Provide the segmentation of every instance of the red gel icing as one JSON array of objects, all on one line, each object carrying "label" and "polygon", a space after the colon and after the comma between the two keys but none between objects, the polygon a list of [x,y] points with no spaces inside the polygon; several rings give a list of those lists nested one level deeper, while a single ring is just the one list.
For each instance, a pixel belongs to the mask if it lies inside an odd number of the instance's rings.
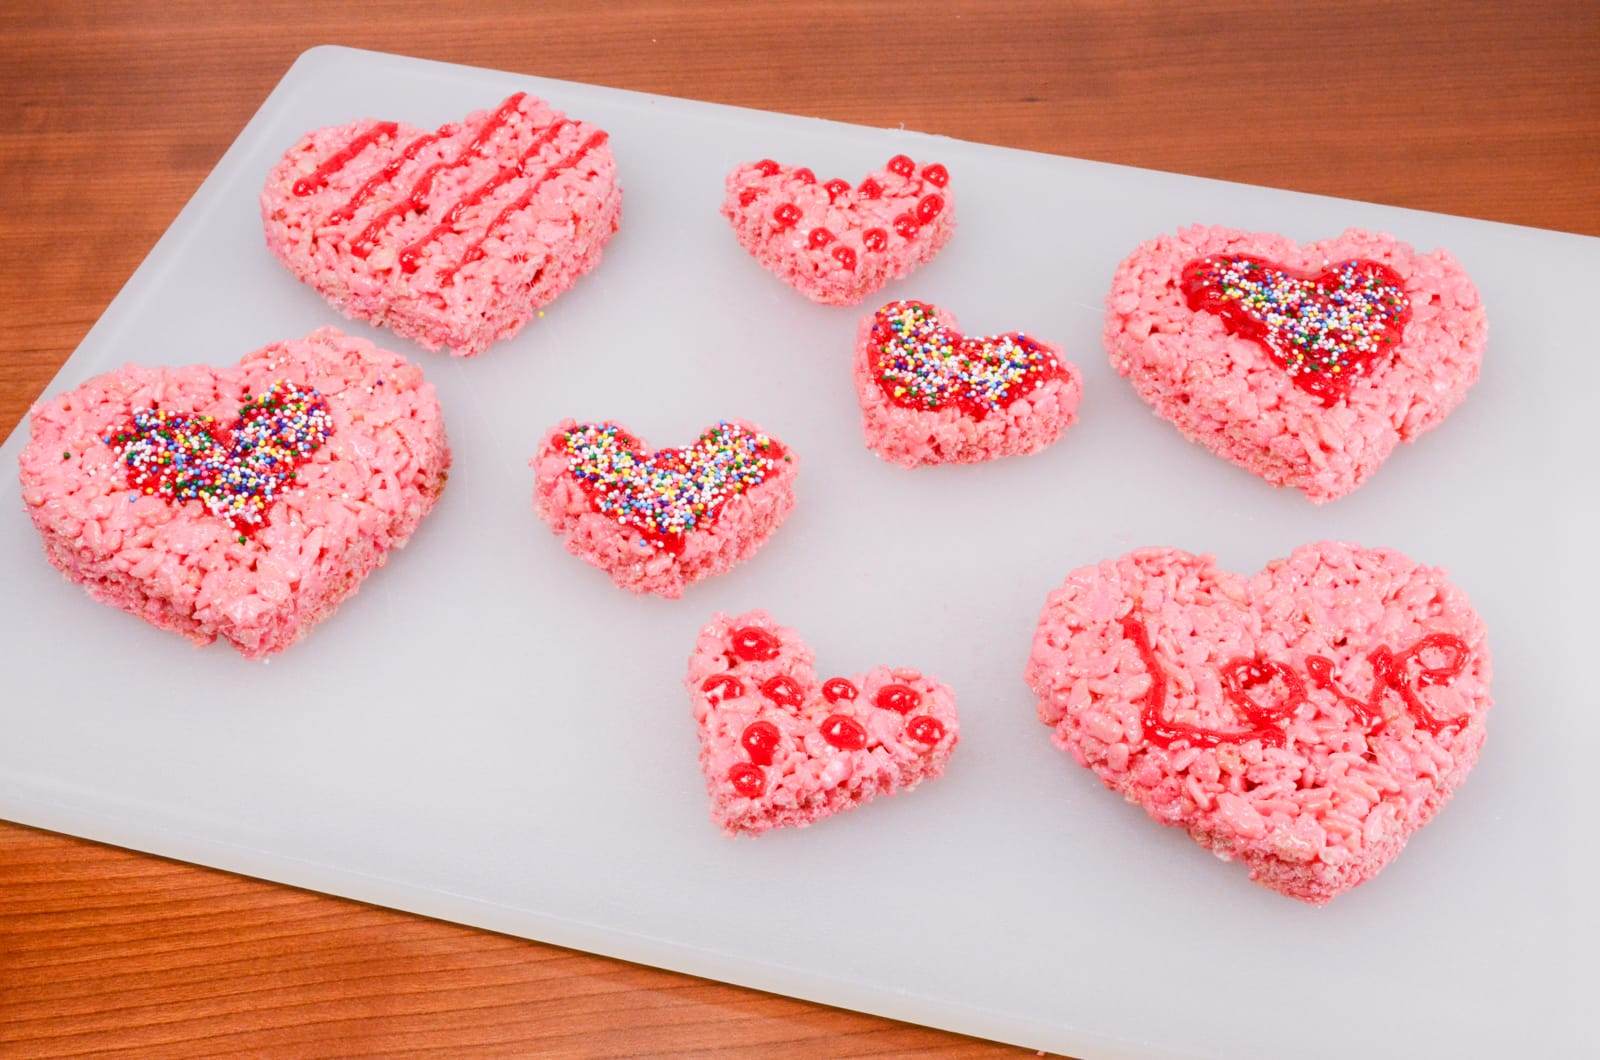
[{"label": "red gel icing", "polygon": [[850,187],[849,183],[841,179],[834,178],[823,185],[829,196],[830,203],[836,201],[839,196],[849,191]]},{"label": "red gel icing", "polygon": [[947,169],[942,164],[934,163],[924,167],[921,174],[925,180],[937,187],[943,188],[948,185],[949,175]]},{"label": "red gel icing", "polygon": [[859,691],[853,683],[846,678],[834,677],[825,682],[822,687],[822,695],[830,703],[837,703],[841,701],[853,701],[858,697]]},{"label": "red gel icing", "polygon": [[790,677],[781,675],[770,678],[760,686],[762,695],[777,705],[793,710],[799,708],[804,701],[804,692],[801,686]]},{"label": "red gel icing", "polygon": [[833,714],[824,719],[818,729],[827,743],[842,750],[860,750],[866,746],[868,739],[867,731],[861,724],[851,717],[840,714]]},{"label": "red gel icing", "polygon": [[802,212],[794,203],[784,203],[773,209],[773,219],[780,229],[787,229],[793,227],[802,218]]},{"label": "red gel icing", "polygon": [[869,251],[881,251],[886,248],[888,240],[887,232],[881,228],[870,228],[863,233],[863,244]]},{"label": "red gel icing", "polygon": [[769,661],[777,657],[780,651],[780,642],[772,633],[757,627],[743,627],[732,632],[730,638],[733,652],[737,657],[749,661]]},{"label": "red gel icing", "polygon": [[854,270],[857,263],[857,258],[854,250],[849,247],[841,246],[834,249],[832,255],[845,269]]},{"label": "red gel icing", "polygon": [[422,149],[442,138],[446,134],[445,129],[417,136],[400,154],[360,187],[348,201],[326,219],[325,224],[330,225],[339,224],[351,219],[378,188],[390,183],[407,163],[415,159]]},{"label": "red gel icing", "polygon": [[805,166],[792,171],[792,176],[796,179],[808,184],[814,184],[816,181],[816,177],[813,171]]},{"label": "red gel icing", "polygon": [[882,187],[873,179],[869,177],[863,180],[858,189],[859,193],[863,198],[870,199],[876,199],[882,196]]},{"label": "red gel icing", "polygon": [[921,703],[921,696],[917,691],[906,685],[897,683],[884,686],[879,690],[874,698],[874,703],[877,707],[895,711],[902,714],[907,714]]},{"label": "red gel icing", "polygon": [[326,186],[330,178],[371,145],[386,136],[393,136],[399,127],[393,122],[378,122],[356,137],[321,163],[310,173],[296,181],[292,189],[294,196],[301,197],[309,195]]},{"label": "red gel icing", "polygon": [[772,176],[779,172],[780,166],[774,161],[770,159],[763,159],[754,163],[755,168],[764,176]]},{"label": "red gel icing", "polygon": [[828,229],[819,227],[811,230],[808,237],[808,245],[814,249],[820,249],[833,241],[834,236]]},{"label": "red gel icing", "polygon": [[[1197,747],[1215,747],[1223,743],[1259,739],[1266,744],[1281,745],[1285,739],[1282,731],[1272,727],[1225,731],[1170,721],[1165,718],[1167,676],[1156,657],[1145,626],[1139,619],[1129,616],[1122,621],[1123,635],[1133,642],[1150,679],[1150,686],[1141,698],[1141,721],[1145,740],[1162,747],[1167,747],[1177,740],[1185,740]],[[1238,703],[1234,690],[1229,690],[1229,698]]]},{"label": "red gel icing", "polygon": [[728,778],[737,793],[747,798],[759,797],[765,790],[765,774],[759,767],[750,763],[736,763],[728,770]]},{"label": "red gel icing", "polygon": [[913,739],[930,746],[938,743],[944,736],[946,731],[944,725],[937,719],[930,716],[924,715],[910,719],[906,726],[906,732]]},{"label": "red gel icing", "polygon": [[898,154],[889,160],[886,167],[889,171],[903,177],[910,177],[915,169],[914,161],[904,154]]},{"label": "red gel icing", "polygon": [[741,697],[744,693],[744,686],[738,679],[728,674],[714,674],[702,683],[701,689],[712,702],[720,702],[727,699]]},{"label": "red gel icing", "polygon": [[765,721],[755,721],[745,727],[740,739],[741,745],[747,753],[751,761],[757,765],[770,765],[780,741],[780,732],[773,723]]},{"label": "red gel icing", "polygon": [[741,206],[748,206],[757,198],[760,193],[758,189],[752,187],[742,190],[739,196],[739,202]]},{"label": "red gel icing", "polygon": [[943,209],[944,201],[942,197],[936,194],[930,194],[921,198],[916,205],[915,211],[918,221],[924,224],[931,222]]},{"label": "red gel icing", "polygon": [[[1334,677],[1332,661],[1322,656],[1307,657],[1305,666],[1314,686],[1333,693],[1375,732],[1385,725],[1382,710],[1382,699],[1386,691],[1393,691],[1412,715],[1417,726],[1435,735],[1450,727],[1464,727],[1470,718],[1467,714],[1445,719],[1434,715],[1424,704],[1416,687],[1446,684],[1464,671],[1470,652],[1462,638],[1446,633],[1434,633],[1423,638],[1396,657],[1383,646],[1368,655],[1373,669],[1373,681],[1368,700],[1364,702],[1346,693]],[[1423,655],[1429,652],[1443,653],[1445,661],[1437,666],[1427,666]]]},{"label": "red gel icing", "polygon": [[909,213],[902,213],[893,218],[893,223],[896,232],[904,238],[909,240],[915,237],[920,227],[916,219]]}]

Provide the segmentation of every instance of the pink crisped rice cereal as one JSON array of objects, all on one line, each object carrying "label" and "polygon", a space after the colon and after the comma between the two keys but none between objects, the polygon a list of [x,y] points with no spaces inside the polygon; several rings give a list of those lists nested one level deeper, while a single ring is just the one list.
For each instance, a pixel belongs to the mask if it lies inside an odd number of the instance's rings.
[{"label": "pink crisped rice cereal", "polygon": [[[1154,409],[1192,440],[1276,485],[1292,486],[1319,504],[1351,492],[1379,467],[1401,440],[1410,441],[1443,421],[1477,379],[1488,326],[1476,289],[1459,264],[1444,250],[1424,254],[1389,236],[1352,229],[1334,239],[1302,246],[1280,235],[1196,226],[1144,243],[1118,267],[1108,297],[1104,340],[1113,365]],[[1242,259],[1249,259],[1254,273],[1238,272]]]},{"label": "pink crisped rice cereal", "polygon": [[1172,549],[1146,549],[1075,571],[1049,596],[1036,631],[1026,677],[1056,744],[1161,823],[1179,826],[1224,860],[1241,859],[1255,882],[1317,905],[1376,875],[1445,803],[1474,765],[1484,739],[1492,668],[1483,624],[1463,593],[1438,571],[1393,551],[1327,542],[1307,545],[1247,578],[1218,569],[1212,559]]},{"label": "pink crisped rice cereal", "polygon": [[812,653],[793,630],[778,626],[764,611],[754,611],[732,618],[718,613],[702,630],[690,658],[686,680],[701,738],[700,759],[712,803],[711,818],[730,834],[757,835],[773,827],[806,825],[874,798],[908,789],[941,773],[960,736],[954,693],[946,686],[914,670],[879,666],[861,675],[818,682]]},{"label": "pink crisped rice cereal", "polygon": [[417,366],[368,342],[324,327],[303,339],[276,343],[248,354],[233,367],[124,367],[33,407],[30,440],[20,457],[21,496],[52,563],[96,598],[205,645],[220,636],[250,658],[283,650],[325,617],[415,531],[444,486],[451,459],[438,400]]},{"label": "pink crisped rice cereal", "polygon": [[740,244],[767,269],[817,303],[853,306],[894,278],[902,278],[937,254],[953,232],[953,209],[947,168],[937,162],[919,167],[906,155],[897,155],[854,187],[840,178],[819,182],[811,169],[787,167],[766,159],[741,165],[728,175],[722,213],[732,224]]},{"label": "pink crisped rice cereal", "polygon": [[310,132],[288,151],[269,175],[260,202],[268,247],[291,271],[349,316],[382,325],[427,347],[469,357],[518,332],[540,307],[552,301],[599,262],[602,248],[620,225],[621,192],[606,132],[518,92],[491,111],[480,111],[432,131],[369,119]]},{"label": "pink crisped rice cereal", "polygon": [[752,556],[790,513],[794,504],[795,459],[787,447],[752,424],[726,420],[709,428],[688,448],[650,451],[634,436],[614,423],[581,424],[568,419],[549,431],[530,463],[536,475],[535,510],[565,541],[569,551],[607,572],[619,587],[676,599],[690,583],[728,571]]},{"label": "pink crisped rice cereal", "polygon": [[971,463],[1038,452],[1056,441],[1074,421],[1082,389],[1078,368],[1062,358],[1059,348],[1020,333],[982,338],[963,338],[952,314],[935,306],[915,301],[895,301],[862,320],[858,331],[854,372],[867,446],[886,460],[909,467],[947,463]]}]

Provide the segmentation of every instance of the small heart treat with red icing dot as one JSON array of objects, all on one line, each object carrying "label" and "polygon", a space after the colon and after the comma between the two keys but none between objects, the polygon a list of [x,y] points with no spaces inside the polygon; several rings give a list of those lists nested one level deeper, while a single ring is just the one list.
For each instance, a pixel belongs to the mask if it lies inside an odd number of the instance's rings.
[{"label": "small heart treat with red icing dot", "polygon": [[1075,419],[1081,392],[1080,372],[1053,345],[1018,332],[974,339],[961,335],[953,315],[931,304],[896,300],[862,321],[858,334],[854,372],[868,447],[885,459],[908,467],[946,463],[969,463],[1038,452],[1058,440]]},{"label": "small heart treat with red icing dot", "polygon": [[1297,488],[1316,503],[1349,494],[1376,470],[1397,446],[1438,425],[1459,404],[1478,376],[1488,326],[1477,290],[1459,264],[1444,250],[1424,254],[1389,236],[1352,229],[1335,239],[1303,245],[1278,235],[1197,226],[1145,243],[1119,266],[1108,299],[1104,340],[1113,365],[1154,409],[1191,439],[1276,485]]},{"label": "small heart treat with red icing dot", "polygon": [[960,737],[955,698],[950,688],[914,670],[880,666],[856,676],[818,679],[812,653],[793,630],[778,626],[765,612],[753,611],[733,618],[718,614],[702,630],[690,659],[686,680],[701,738],[700,759],[712,805],[711,818],[730,834],[757,835],[773,827],[804,826],[877,797],[907,790],[942,772]]},{"label": "small heart treat with red icing dot", "polygon": [[1172,549],[1145,549],[1073,573],[1050,595],[1037,626],[1026,677],[1056,744],[1159,822],[1180,827],[1224,860],[1242,860],[1255,882],[1317,905],[1377,875],[1449,799],[1478,760],[1490,703],[1491,665],[1484,626],[1465,595],[1438,569],[1425,567],[1394,551],[1325,542],[1305,546],[1248,578],[1220,570],[1212,559]]},{"label": "small heart treat with red icing dot", "polygon": [[313,131],[294,144],[269,174],[260,202],[268,247],[298,277],[348,315],[389,328],[430,348],[470,357],[520,330],[540,307],[553,300],[598,263],[602,248],[619,226],[621,193],[606,133],[520,91],[498,105],[429,131],[396,122],[370,119]]},{"label": "small heart treat with red icing dot", "polygon": [[637,592],[677,598],[689,584],[727,571],[752,556],[793,509],[796,461],[786,446],[751,423],[724,420],[707,429],[688,447],[650,451],[631,433],[614,423],[580,423],[568,420],[549,431],[531,463],[536,473],[535,506],[540,515],[565,541],[569,551],[607,572],[618,586]]},{"label": "small heart treat with red icing dot", "polygon": [[936,255],[954,231],[949,171],[940,163],[919,164],[903,154],[897,156],[855,185],[838,178],[820,181],[810,168],[785,166],[768,159],[742,165],[729,174],[722,213],[732,224],[739,242],[766,268],[817,303],[853,306],[894,278],[901,278]]},{"label": "small heart treat with red icing dot", "polygon": [[23,500],[53,564],[95,598],[204,644],[221,636],[249,658],[280,651],[324,618],[416,530],[442,489],[451,460],[438,400],[417,366],[368,342],[325,327],[302,340],[274,344],[247,355],[232,367],[120,368],[33,408],[30,440],[20,459]]}]

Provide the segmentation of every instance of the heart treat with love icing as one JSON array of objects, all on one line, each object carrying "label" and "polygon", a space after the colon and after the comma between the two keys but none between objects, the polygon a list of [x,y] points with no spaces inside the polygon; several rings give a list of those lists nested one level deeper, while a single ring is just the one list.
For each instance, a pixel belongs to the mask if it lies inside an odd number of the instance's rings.
[{"label": "heart treat with love icing", "polygon": [[1074,421],[1082,390],[1078,368],[1062,358],[1058,348],[1019,332],[976,339],[962,336],[951,313],[920,301],[895,301],[863,320],[858,331],[854,373],[868,447],[885,459],[908,467],[946,463],[970,463],[1037,452],[1055,442]]},{"label": "heart treat with love icing", "polygon": [[391,121],[365,120],[310,132],[289,150],[269,175],[260,200],[268,247],[292,272],[348,315],[385,326],[428,347],[471,357],[521,329],[540,307],[553,300],[598,263],[602,248],[619,226],[621,193],[606,133],[520,91],[498,105],[430,131]]},{"label": "heart treat with love icing", "polygon": [[250,658],[282,650],[326,616],[414,532],[442,490],[451,459],[437,398],[415,365],[368,342],[325,327],[302,340],[278,343],[249,354],[233,367],[122,368],[34,407],[30,440],[20,459],[23,499],[52,563],[96,598],[205,644],[221,636]]},{"label": "heart treat with love icing", "polygon": [[730,834],[757,835],[773,827],[803,826],[876,797],[905,790],[941,773],[960,736],[955,697],[948,687],[913,670],[880,666],[854,677],[818,680],[812,653],[793,630],[778,626],[765,612],[755,611],[735,617],[717,615],[702,629],[690,659],[686,681],[700,733],[700,759],[712,805],[712,819]]},{"label": "heart treat with love icing", "polygon": [[795,460],[785,445],[751,424],[731,420],[717,423],[686,448],[648,451],[637,438],[615,423],[580,423],[568,420],[549,431],[531,462],[536,474],[535,508],[573,553],[606,571],[621,588],[677,598],[688,584],[728,570],[751,557],[792,510]]},{"label": "heart treat with love icing", "polygon": [[1197,226],[1145,243],[1119,266],[1108,297],[1105,340],[1112,364],[1154,409],[1191,439],[1275,484],[1296,488],[1317,503],[1354,491],[1402,441],[1409,441],[1442,422],[1477,380],[1487,328],[1477,291],[1458,263],[1444,251],[1423,254],[1387,235],[1351,230],[1332,240],[1302,246],[1282,236]]},{"label": "heart treat with love icing", "polygon": [[1160,822],[1180,827],[1224,860],[1241,859],[1257,883],[1317,905],[1378,874],[1449,799],[1478,759],[1490,703],[1491,665],[1484,626],[1464,594],[1438,569],[1422,566],[1395,551],[1324,542],[1303,547],[1248,578],[1220,570],[1212,559],[1172,549],[1145,549],[1073,573],[1051,594],[1038,623],[1026,676],[1058,746]]},{"label": "heart treat with love icing", "polygon": [[820,182],[810,168],[785,166],[768,159],[738,166],[728,177],[722,212],[733,226],[738,240],[764,267],[817,303],[853,306],[894,278],[901,278],[932,258],[948,240],[954,228],[949,172],[941,163],[918,164],[905,155],[897,155],[856,185],[837,178]]}]

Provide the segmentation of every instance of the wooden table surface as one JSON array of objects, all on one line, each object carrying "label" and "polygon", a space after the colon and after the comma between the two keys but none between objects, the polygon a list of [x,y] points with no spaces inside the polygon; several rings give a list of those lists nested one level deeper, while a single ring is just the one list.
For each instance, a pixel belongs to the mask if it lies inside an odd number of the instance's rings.
[{"label": "wooden table surface", "polygon": [[[17,422],[300,50],[328,42],[882,126],[898,125],[975,140],[1600,235],[1600,5],[1589,3],[1336,4],[1317,14],[1267,2],[947,4],[838,0],[760,5],[732,0],[689,4],[479,3],[456,8],[432,0],[335,6],[214,0],[206,3],[9,3],[0,8],[0,232],[0,432]],[[116,1049],[143,1056],[242,1053],[355,1056],[381,1052],[666,1053],[988,1054],[999,1046],[419,918],[0,823],[0,1054],[45,1055]]]}]

